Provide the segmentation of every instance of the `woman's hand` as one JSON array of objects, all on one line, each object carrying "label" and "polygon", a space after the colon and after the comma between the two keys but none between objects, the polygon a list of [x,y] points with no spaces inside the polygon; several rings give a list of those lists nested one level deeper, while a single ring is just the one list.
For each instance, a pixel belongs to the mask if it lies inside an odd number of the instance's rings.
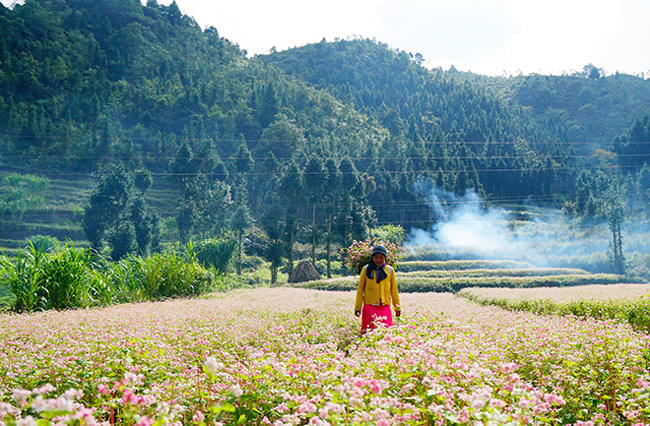
[{"label": "woman's hand", "polygon": [[354,312],[356,317],[360,317],[361,313],[361,311],[355,310]]},{"label": "woman's hand", "polygon": [[401,311],[395,311],[395,313],[396,317],[400,317],[401,315]]}]

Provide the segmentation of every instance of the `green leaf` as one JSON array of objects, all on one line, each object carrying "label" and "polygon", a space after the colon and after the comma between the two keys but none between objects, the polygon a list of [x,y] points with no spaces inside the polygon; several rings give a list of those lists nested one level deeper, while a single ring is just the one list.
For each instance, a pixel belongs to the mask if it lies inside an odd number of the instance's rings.
[{"label": "green leaf", "polygon": [[203,371],[212,383],[216,381],[216,375],[209,370],[204,364],[203,367]]},{"label": "green leaf", "polygon": [[211,407],[210,410],[213,414],[220,414],[223,412],[235,413],[236,409],[233,405],[229,403],[228,403],[223,404],[223,405],[215,407]]}]

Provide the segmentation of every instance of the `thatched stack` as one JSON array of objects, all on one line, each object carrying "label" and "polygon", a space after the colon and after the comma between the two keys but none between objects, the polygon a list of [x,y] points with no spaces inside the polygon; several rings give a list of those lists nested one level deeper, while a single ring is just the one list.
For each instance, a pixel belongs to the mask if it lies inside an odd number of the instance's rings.
[{"label": "thatched stack", "polygon": [[320,275],[309,260],[301,260],[296,267],[288,279],[288,283],[296,283],[317,280],[321,279]]}]

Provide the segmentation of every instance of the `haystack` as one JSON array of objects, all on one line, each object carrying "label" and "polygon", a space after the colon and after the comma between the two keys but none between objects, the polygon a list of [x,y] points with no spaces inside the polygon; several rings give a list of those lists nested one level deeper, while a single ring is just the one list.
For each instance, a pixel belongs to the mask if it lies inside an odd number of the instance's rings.
[{"label": "haystack", "polygon": [[320,275],[309,260],[301,260],[296,267],[288,279],[288,283],[296,283],[322,279],[321,278]]}]

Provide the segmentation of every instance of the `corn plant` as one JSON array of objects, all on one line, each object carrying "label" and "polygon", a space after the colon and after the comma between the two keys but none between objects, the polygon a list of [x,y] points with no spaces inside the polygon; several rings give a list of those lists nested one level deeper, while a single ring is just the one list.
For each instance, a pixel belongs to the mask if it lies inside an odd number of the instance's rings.
[{"label": "corn plant", "polygon": [[41,285],[45,298],[45,308],[58,310],[65,309],[72,309],[82,307],[89,303],[88,295],[89,285],[89,269],[91,265],[91,253],[89,249],[81,250],[67,244],[55,252],[44,256],[40,266],[42,281]]},{"label": "corn plant", "polygon": [[43,309],[47,306],[46,292],[43,287],[44,276],[43,271],[40,266],[45,256],[45,248],[41,246],[38,250],[32,243],[26,249],[19,249],[16,255],[13,259],[3,254],[0,258],[1,272],[0,278],[3,284],[8,286],[13,294],[14,298],[14,303],[12,309],[16,312],[30,312]]},{"label": "corn plant", "polygon": [[106,304],[119,303],[140,302],[148,300],[146,293],[143,289],[137,272],[133,266],[132,258],[131,257],[112,263],[105,264],[101,272],[96,280],[97,290],[97,296],[104,299]]},{"label": "corn plant", "polygon": [[193,249],[196,254],[196,259],[205,267],[212,267],[221,273],[225,273],[238,245],[237,241],[233,239],[227,240],[208,239],[200,242],[195,245]]}]

